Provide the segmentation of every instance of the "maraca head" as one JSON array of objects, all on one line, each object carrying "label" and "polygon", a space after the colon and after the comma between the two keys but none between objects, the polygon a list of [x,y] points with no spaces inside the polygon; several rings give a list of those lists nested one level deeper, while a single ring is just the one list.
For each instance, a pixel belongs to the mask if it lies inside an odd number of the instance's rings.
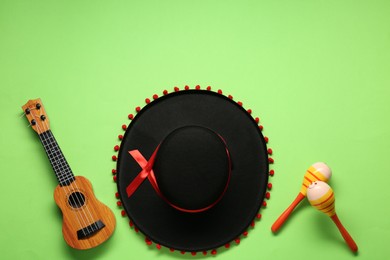
[{"label": "maraca head", "polygon": [[300,192],[304,195],[306,196],[307,190],[307,189],[312,182],[317,181],[322,181],[327,182],[330,178],[332,174],[332,172],[329,166],[322,162],[319,162],[315,163],[307,169],[306,173],[305,173],[303,181]]},{"label": "maraca head", "polygon": [[333,191],[331,187],[326,183],[322,181],[316,181],[312,183],[308,186],[307,193],[307,197],[311,205],[326,214],[331,217],[331,216],[335,215],[335,200]]},{"label": "maraca head", "polygon": [[332,172],[329,166],[323,162],[317,162],[312,165],[312,167],[317,170],[314,172],[318,174],[318,175],[322,175],[322,177],[323,177],[325,182],[331,178]]}]

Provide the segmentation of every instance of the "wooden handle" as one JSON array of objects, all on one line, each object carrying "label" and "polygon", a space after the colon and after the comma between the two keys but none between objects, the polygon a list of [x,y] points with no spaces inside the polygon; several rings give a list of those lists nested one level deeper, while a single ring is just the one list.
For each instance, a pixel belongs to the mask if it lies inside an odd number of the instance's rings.
[{"label": "wooden handle", "polygon": [[298,195],[292,203],[279,217],[274,223],[271,228],[272,232],[276,233],[279,229],[287,219],[291,213],[295,208],[305,197],[302,193],[299,193]]},{"label": "wooden handle", "polygon": [[357,252],[358,248],[355,242],[347,231],[342,224],[337,216],[337,214],[334,215],[330,217],[334,222],[338,228],[341,234],[348,245],[353,252]]}]

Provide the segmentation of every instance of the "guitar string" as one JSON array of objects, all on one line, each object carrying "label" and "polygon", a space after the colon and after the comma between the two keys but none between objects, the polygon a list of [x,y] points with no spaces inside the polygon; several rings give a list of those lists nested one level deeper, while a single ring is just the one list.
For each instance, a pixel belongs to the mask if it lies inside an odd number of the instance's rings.
[{"label": "guitar string", "polygon": [[[99,229],[96,222],[93,217],[87,203],[86,204],[86,199],[84,196],[84,202],[85,208],[86,208],[90,218],[91,223],[87,226],[85,227],[91,227],[92,231],[95,231]],[[76,187],[77,190],[80,191],[79,186],[78,188],[77,182],[73,181],[69,184],[73,187],[72,188]],[[85,215],[87,220],[88,220],[88,217],[86,213],[85,212],[84,207],[82,207],[81,210],[84,214]],[[43,121],[46,126],[46,129],[49,130],[49,128],[46,121],[44,119]],[[81,206],[82,205],[80,202],[79,196],[76,195],[76,197]],[[69,170],[71,171],[69,166],[66,161],[62,162],[67,164],[64,165],[68,165]],[[95,226],[96,230],[93,229],[93,226]],[[62,157],[63,158],[64,158],[63,154]],[[53,138],[52,138],[53,140],[55,139]]]},{"label": "guitar string", "polygon": [[[57,166],[59,168],[56,170],[61,170],[59,165],[55,165],[54,164],[52,160],[53,159],[49,157],[51,156],[47,153],[50,162],[52,166],[54,171],[56,172],[56,171],[55,167]],[[78,217],[77,216],[76,212],[73,212],[75,217],[77,220],[79,224],[79,226],[85,236],[85,233],[83,229],[82,230],[82,225]],[[46,147],[45,142],[41,137],[41,136],[38,132],[38,136],[41,142],[45,149],[49,148],[50,147]],[[36,126],[41,133],[43,134],[43,131],[40,129],[39,124],[36,124]],[[32,116],[35,121],[36,119],[33,113],[31,113]],[[34,108],[30,109],[33,110],[37,110]],[[32,126],[30,123],[28,126]],[[48,130],[48,126],[47,125],[47,129],[46,132]]]},{"label": "guitar string", "polygon": [[[70,177],[65,175],[71,172],[71,170],[69,166],[64,159],[63,155],[59,149],[57,152],[60,153],[55,156],[55,159],[60,162],[60,166],[63,170],[64,174],[59,175],[59,179],[60,183],[64,183],[64,186],[66,186],[68,190],[69,194],[74,193],[74,196],[73,201],[77,203],[80,205],[80,209],[75,209],[75,211],[83,213],[83,214],[80,214],[85,225],[85,227],[89,227],[87,228],[88,230],[90,225],[93,232],[94,231],[95,231],[91,225],[95,223],[95,227],[97,228],[96,224],[93,220],[93,218],[86,203],[86,199],[84,196],[84,200],[81,196],[80,193],[75,193],[75,192],[81,192],[81,191],[77,185],[77,183],[74,179],[71,183],[70,181],[76,176],[72,176],[69,178]],[[46,135],[52,144],[55,143],[55,139],[46,132],[44,134]],[[89,214],[89,217],[86,212],[84,208],[86,208]],[[76,184],[76,188],[75,186],[74,184]],[[82,215],[84,214],[84,218]],[[85,221],[84,219],[85,216]]]},{"label": "guitar string", "polygon": [[[81,218],[83,223],[83,224],[81,223],[79,218],[77,215],[77,214],[81,215],[79,214],[81,213],[73,211],[74,215],[77,220],[79,224],[79,226],[85,236],[86,234],[83,229],[83,225],[86,225],[86,223],[83,217]],[[64,170],[61,166],[56,163],[53,162],[52,159],[55,159],[53,154],[53,158],[50,158],[50,156],[48,153],[49,160],[51,163],[55,172],[56,172],[55,166],[56,167],[58,167],[57,171],[61,171],[60,172]],[[45,143],[43,139],[39,133],[38,135],[41,141],[45,148]],[[45,133],[43,132],[42,132],[39,126],[39,124],[36,125],[39,130],[43,135]],[[46,142],[47,143],[46,146],[51,149],[51,147],[49,147],[50,143]],[[72,191],[68,188],[70,187],[67,187],[68,191],[69,194]],[[46,132],[48,129],[45,131]]]},{"label": "guitar string", "polygon": [[[99,229],[98,228],[96,224],[93,220],[92,214],[90,212],[88,207],[87,206],[85,198],[85,196],[83,200],[79,194],[80,193],[75,193],[75,200],[81,207],[82,208],[76,210],[77,212],[81,212],[79,215],[81,216],[85,226],[88,231],[90,227],[93,231],[95,231],[92,225],[93,223],[95,226],[95,228]],[[63,176],[59,176],[59,179],[60,183],[64,183],[67,188],[69,192],[81,191],[77,185],[77,182],[73,181],[68,184],[67,184],[74,176],[71,178],[61,175]],[[55,160],[56,159],[60,162],[65,174],[67,173],[67,171],[66,166],[70,172],[71,172],[70,168],[66,161],[63,161],[64,157],[61,151],[59,149],[59,154],[63,156],[61,158],[57,157],[60,155],[55,156]],[[51,137],[47,131],[44,134],[46,133],[46,136],[49,136],[48,139],[50,142],[55,144],[55,140],[53,134]],[[87,214],[84,208],[86,208],[89,214],[89,217]],[[85,220],[81,213],[85,214],[84,215],[86,220]],[[82,229],[84,234],[85,236],[84,230],[85,229]],[[75,187],[74,183],[75,185],[76,183],[76,189]]]}]

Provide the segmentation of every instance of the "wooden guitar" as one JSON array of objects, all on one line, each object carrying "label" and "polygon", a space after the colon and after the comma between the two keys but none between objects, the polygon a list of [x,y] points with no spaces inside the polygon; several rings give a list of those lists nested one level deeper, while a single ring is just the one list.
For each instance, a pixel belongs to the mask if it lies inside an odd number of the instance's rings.
[{"label": "wooden guitar", "polygon": [[112,234],[114,230],[116,222],[115,218],[111,210],[97,199],[93,192],[91,183],[85,178],[81,176],[74,176],[73,173],[51,131],[48,117],[40,99],[29,100],[22,108],[33,129],[39,136],[59,183],[54,192],[54,199],[56,203],[61,210],[63,215],[63,223],[62,230],[64,238],[68,245],[77,249],[87,249],[95,247],[107,240]]}]

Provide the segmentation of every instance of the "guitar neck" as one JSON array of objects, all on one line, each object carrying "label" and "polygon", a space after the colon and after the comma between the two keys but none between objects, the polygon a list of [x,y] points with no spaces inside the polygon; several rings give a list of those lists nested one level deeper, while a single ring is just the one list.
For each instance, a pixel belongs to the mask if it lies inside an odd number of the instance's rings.
[{"label": "guitar neck", "polygon": [[55,173],[60,186],[66,186],[73,182],[75,178],[70,167],[65,158],[55,138],[50,129],[40,134],[39,135],[42,144],[49,159],[52,167]]}]

